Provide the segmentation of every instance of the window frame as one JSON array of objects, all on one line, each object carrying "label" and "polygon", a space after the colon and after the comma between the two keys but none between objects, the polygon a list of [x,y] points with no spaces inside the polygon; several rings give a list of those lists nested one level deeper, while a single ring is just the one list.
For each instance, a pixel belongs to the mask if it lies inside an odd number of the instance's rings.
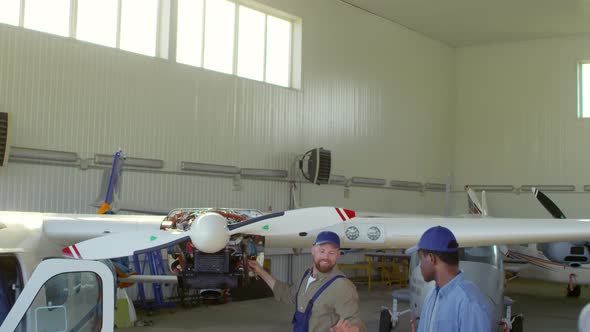
[{"label": "window frame", "polygon": [[[231,74],[221,72],[219,73],[236,76],[241,78],[284,88],[301,90],[301,43],[302,19],[286,13],[251,0],[225,0],[235,4],[234,11],[235,18],[234,23],[233,63]],[[263,64],[263,76],[262,80],[258,80],[238,75],[239,41],[239,16],[240,6],[246,7],[252,10],[259,11],[265,15],[264,55]],[[289,22],[291,29],[290,34],[288,80],[288,86],[278,85],[267,81],[267,59],[268,17],[271,16]],[[203,0],[202,21],[201,54],[200,65],[196,66],[176,61],[176,51],[177,45],[170,44],[171,48],[174,46],[174,57],[171,56],[171,60],[180,64],[210,70],[204,66],[206,14],[207,1],[212,0]],[[176,43],[177,39],[178,9],[177,3],[172,13],[173,17],[172,21],[175,26],[174,30],[174,34],[169,37]]]},{"label": "window frame", "polygon": [[588,66],[588,70],[590,73],[590,60],[584,60],[578,62],[577,67],[577,114],[578,118],[590,118],[590,109],[585,112],[583,108],[584,104],[584,97],[590,98],[590,96],[584,96],[584,89],[583,81],[584,79],[583,74],[583,70],[584,66]]},{"label": "window frame", "polygon": [[[225,0],[235,4],[234,40],[232,66],[231,75],[245,79],[290,89],[301,90],[302,74],[302,19],[295,16],[257,2],[253,0]],[[164,59],[178,64],[210,70],[204,67],[206,11],[207,1],[213,0],[203,0],[201,51],[200,65],[196,66],[176,61],[178,16],[178,0],[157,0],[157,16],[155,42],[155,52],[149,55],[121,49],[122,8],[124,0],[117,0],[117,15],[116,38],[115,46],[105,45],[77,39],[78,13],[78,0],[70,0],[69,32],[67,36],[55,35],[63,38],[72,38],[79,42],[88,43],[105,47],[113,48],[130,53]],[[265,14],[265,25],[263,71],[262,80],[253,79],[238,75],[239,39],[239,13],[240,5]],[[288,21],[291,28],[290,35],[288,69],[288,85],[284,86],[273,83],[267,81],[268,20],[269,16]],[[24,22],[27,0],[19,0],[19,18],[18,27],[30,30],[24,26]],[[41,31],[39,32],[56,35],[49,32]],[[222,71],[217,73],[224,74]]]}]

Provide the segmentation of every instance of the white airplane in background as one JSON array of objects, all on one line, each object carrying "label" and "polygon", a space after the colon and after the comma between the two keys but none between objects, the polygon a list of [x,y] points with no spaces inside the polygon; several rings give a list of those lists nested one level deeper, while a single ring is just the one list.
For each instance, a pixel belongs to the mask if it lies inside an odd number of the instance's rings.
[{"label": "white airplane in background", "polygon": [[[1,271],[6,278],[1,286],[7,299],[4,311],[9,311],[0,327],[0,331],[28,331],[41,324],[45,326],[101,326],[105,331],[112,330],[112,300],[114,293],[108,280],[101,284],[96,280],[111,279],[96,267],[101,263],[87,262],[95,267],[82,267],[78,260],[48,259],[61,254],[84,261],[130,256],[137,253],[170,247],[179,244],[189,244],[194,255],[218,262],[220,273],[201,272],[198,267],[184,277],[198,285],[203,278],[217,286],[212,288],[224,288],[247,279],[247,264],[238,264],[252,254],[253,246],[288,248],[309,248],[319,231],[330,230],[340,235],[343,247],[381,249],[406,248],[416,243],[423,232],[432,226],[444,225],[454,231],[461,246],[488,246],[498,243],[510,244],[539,242],[580,241],[590,237],[590,220],[563,219],[557,224],[554,219],[524,219],[498,218],[493,220],[454,218],[401,217],[397,218],[371,217],[357,217],[355,211],[328,207],[316,207],[269,214],[228,224],[226,217],[216,213],[205,213],[183,230],[170,228],[162,230],[163,216],[99,215],[77,215],[7,212],[0,212]],[[51,263],[55,271],[85,271],[56,280],[50,279],[44,286],[42,281],[52,277],[51,273],[44,272],[41,276],[35,270],[38,265],[41,272]],[[84,301],[94,297],[95,305],[79,307],[76,295],[85,296]],[[483,248],[485,255],[477,255],[475,251],[467,254],[477,257],[486,257],[495,250]],[[37,292],[42,286],[45,291]]]},{"label": "white airplane in background", "polygon": [[[508,258],[504,260],[504,269],[515,274],[515,277],[567,284],[566,293],[567,297],[579,297],[581,293],[581,285],[590,285],[590,254],[588,250],[588,240],[581,241],[557,242],[511,245],[501,249]],[[537,188],[532,188],[532,192],[535,197],[555,219],[565,219],[566,217],[553,201]],[[482,198],[481,203],[471,188],[466,188],[468,195],[469,204],[471,213],[485,217],[488,216],[485,192],[482,192]],[[560,220],[555,220],[556,224],[560,225]]]}]

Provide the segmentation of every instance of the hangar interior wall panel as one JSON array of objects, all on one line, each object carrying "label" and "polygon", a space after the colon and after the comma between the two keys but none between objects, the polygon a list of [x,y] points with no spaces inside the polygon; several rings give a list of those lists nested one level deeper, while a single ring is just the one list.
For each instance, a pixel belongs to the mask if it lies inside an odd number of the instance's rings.
[{"label": "hangar interior wall panel", "polygon": [[[582,191],[585,184],[590,184],[590,155],[587,144],[590,139],[590,120],[577,118],[577,61],[590,60],[590,36],[575,36],[458,48],[457,53],[457,104],[453,159],[454,182],[460,187],[465,184],[511,184],[518,187],[523,184],[572,184],[577,186],[577,191]],[[493,194],[489,199],[494,215],[503,216],[517,215],[522,217],[549,216],[530,194]],[[551,194],[568,209],[562,209],[567,216],[588,217],[590,213],[589,207],[590,195],[582,193],[570,194]]]},{"label": "hangar interior wall panel", "polygon": [[[13,146],[77,152],[82,159],[91,158],[95,153],[110,154],[121,146],[128,156],[165,160],[165,171],[179,171],[180,160],[230,165],[246,168],[267,168],[290,169],[295,157],[312,148],[322,146],[333,151],[334,173],[349,176],[367,176],[430,182],[443,182],[450,167],[451,136],[449,132],[449,115],[453,112],[455,84],[454,49],[338,1],[293,1],[271,0],[266,4],[302,18],[304,23],[302,90],[289,89],[65,38],[0,24],[0,111],[13,113]],[[240,206],[278,210],[288,207],[288,189],[285,184],[260,181],[243,181],[242,191],[232,192],[230,180],[151,173],[139,174],[128,172],[125,176],[125,193],[130,203],[163,207],[184,205],[201,206],[207,205]],[[99,176],[93,171],[10,163],[1,172],[0,196],[12,198],[0,201],[0,208],[53,211],[86,211],[85,203],[93,197]],[[392,203],[384,198],[370,208],[390,211]],[[313,200],[314,205],[333,205],[332,199],[318,195]],[[424,198],[407,192],[407,200],[420,207]],[[355,192],[350,201],[361,198]],[[366,195],[381,195],[370,190]]]}]

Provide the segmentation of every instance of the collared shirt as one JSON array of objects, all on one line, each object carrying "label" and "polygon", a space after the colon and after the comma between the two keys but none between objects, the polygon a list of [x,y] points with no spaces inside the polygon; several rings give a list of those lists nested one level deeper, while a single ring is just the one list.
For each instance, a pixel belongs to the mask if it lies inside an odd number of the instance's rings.
[{"label": "collared shirt", "polygon": [[[360,312],[358,304],[359,299],[355,285],[349,280],[345,278],[339,278],[334,281],[317,299],[313,306],[311,317],[309,323],[309,331],[327,331],[337,323],[341,318],[349,321],[352,326],[359,326],[361,331],[366,331],[360,317]],[[306,291],[306,285],[311,274],[306,277],[298,294],[296,294],[303,274],[298,277],[292,286],[277,280],[273,288],[273,292],[276,299],[284,303],[295,305],[295,296],[297,296],[298,307],[295,309],[300,312],[304,312],[310,300],[323,284],[335,276],[340,275],[344,275],[336,266],[330,272],[326,273],[318,272],[314,280],[309,285]]]},{"label": "collared shirt", "polygon": [[461,272],[441,288],[436,287],[430,291],[423,306],[419,321],[418,332],[470,332],[474,331],[483,332],[492,331],[491,312],[490,303],[473,283],[464,279],[464,274]]}]

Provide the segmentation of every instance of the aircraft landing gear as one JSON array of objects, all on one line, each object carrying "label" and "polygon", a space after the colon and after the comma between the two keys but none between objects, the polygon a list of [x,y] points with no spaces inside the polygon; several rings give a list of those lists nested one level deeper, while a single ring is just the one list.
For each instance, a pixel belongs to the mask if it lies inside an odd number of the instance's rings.
[{"label": "aircraft landing gear", "polygon": [[521,315],[516,315],[512,317],[512,327],[510,331],[513,332],[523,332],[524,317]]},{"label": "aircraft landing gear", "polygon": [[574,289],[570,289],[569,285],[567,288],[567,297],[574,297],[576,298],[580,296],[581,294],[581,289],[580,285],[576,285],[576,286],[572,288]]},{"label": "aircraft landing gear", "polygon": [[389,332],[393,329],[393,325],[391,319],[392,317],[388,309],[385,308],[381,310],[379,322],[379,332]]},{"label": "aircraft landing gear", "polygon": [[569,279],[569,283],[568,283],[566,296],[569,297],[579,297],[581,294],[581,286],[579,285],[575,285],[574,287],[575,281],[575,276],[574,274],[570,274]]},{"label": "aircraft landing gear", "polygon": [[391,310],[387,307],[383,306],[380,313],[379,328],[379,332],[389,332],[395,329],[398,325],[400,316],[404,315],[411,312],[411,309],[407,309],[402,311],[398,311],[398,301],[395,295],[395,291]]}]

